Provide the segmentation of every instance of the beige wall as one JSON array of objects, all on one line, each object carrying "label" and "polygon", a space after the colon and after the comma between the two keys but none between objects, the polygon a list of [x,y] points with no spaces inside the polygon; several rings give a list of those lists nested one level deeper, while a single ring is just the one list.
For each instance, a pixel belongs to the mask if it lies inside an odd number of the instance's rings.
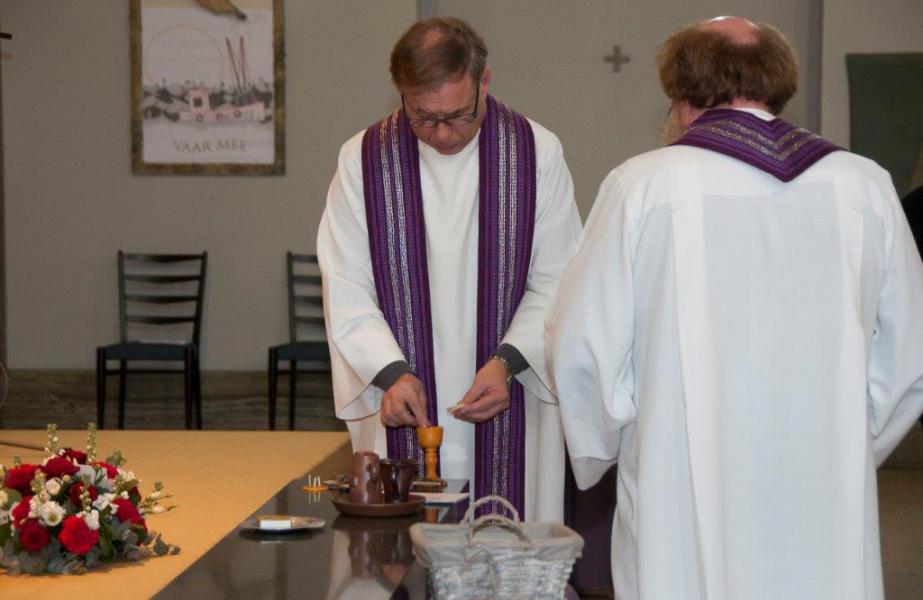
[{"label": "beige wall", "polygon": [[[283,256],[286,250],[311,251],[339,145],[357,130],[383,114],[398,100],[388,81],[387,58],[392,43],[414,19],[419,6],[434,12],[440,8],[437,0],[286,0],[287,174],[279,177],[215,177],[133,176],[130,169],[128,0],[0,0],[0,22],[15,38],[3,43],[3,128],[6,175],[6,254],[8,305],[8,357],[11,368],[91,368],[96,346],[117,339],[116,250],[179,252],[209,250],[210,265],[203,340],[205,369],[264,369],[266,348],[287,338]],[[845,51],[923,51],[923,2],[916,0],[824,0],[823,131],[838,143],[848,142]],[[583,208],[587,209],[603,172],[618,161],[614,154],[598,164],[595,148],[581,137],[564,140]],[[522,109],[564,135],[568,133],[567,97],[533,103],[521,98]],[[810,27],[787,0],[771,14],[754,14],[755,18],[779,21],[804,54]],[[592,44],[580,66],[600,69],[600,80],[618,83],[600,60],[610,43],[623,42],[613,31]],[[510,72],[520,60],[548,67],[528,51],[540,47],[523,38],[521,56],[503,56],[500,40],[491,56]],[[755,7],[751,0],[725,3],[701,0],[700,10],[683,9],[698,16]],[[640,43],[625,46],[635,52],[633,68],[650,65],[649,48]],[[793,104],[789,117],[804,123],[807,104],[801,96]],[[672,20],[651,12],[644,20],[673,27]],[[566,86],[544,86],[565,95],[573,92]],[[644,8],[639,2],[626,2],[622,7]],[[593,1],[574,6],[594,10]]]},{"label": "beige wall", "polygon": [[[585,218],[589,213],[602,180],[612,168],[632,156],[651,150],[660,144],[659,129],[669,105],[658,80],[655,62],[656,47],[670,34],[689,22],[724,14],[742,15],[758,22],[772,22],[789,37],[805,65],[811,60],[812,11],[819,0],[693,0],[660,0],[653,11],[651,2],[632,0],[504,0],[500,2],[461,0],[438,0],[439,13],[456,15],[469,21],[484,37],[489,50],[488,60],[492,69],[491,92],[558,135],[574,180],[577,205]],[[799,90],[782,116],[805,126],[808,122],[807,68],[800,69]],[[617,74],[603,58],[617,43],[630,58]]]},{"label": "beige wall", "polygon": [[849,145],[849,106],[848,83],[845,57],[847,53],[923,52],[923,0],[824,0],[821,133],[830,140],[845,147]]},{"label": "beige wall", "polygon": [[393,106],[397,99],[388,82],[387,57],[392,43],[416,17],[414,0],[350,0],[324,1],[286,0],[286,43],[287,175],[266,177],[132,176],[130,150],[128,0],[59,0],[55,1],[1,0],[2,30],[13,32],[14,40],[3,43],[3,106],[5,155],[9,366],[13,368],[91,368],[97,345],[117,341],[117,300],[115,256],[118,249],[153,252],[210,251],[203,340],[204,369],[265,369],[266,347],[287,340],[284,256],[286,250],[311,251],[339,144]]}]

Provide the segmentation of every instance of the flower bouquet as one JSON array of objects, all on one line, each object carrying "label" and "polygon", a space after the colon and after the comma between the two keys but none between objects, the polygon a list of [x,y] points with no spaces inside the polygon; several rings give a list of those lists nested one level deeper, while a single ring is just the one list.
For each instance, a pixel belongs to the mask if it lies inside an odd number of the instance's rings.
[{"label": "flower bouquet", "polygon": [[159,502],[170,497],[164,494],[162,484],[157,481],[151,494],[142,497],[138,487],[140,482],[131,471],[124,468],[124,459],[118,451],[104,461],[96,461],[96,427],[90,423],[85,451],[58,447],[57,427],[48,425],[48,457],[39,465],[23,463],[17,458],[9,469],[0,464],[0,567],[5,567],[8,574],[79,573],[120,557],[136,560],[147,556],[179,553],[179,548],[165,543],[157,533],[148,530],[145,516],[172,510],[175,506],[162,506]]}]

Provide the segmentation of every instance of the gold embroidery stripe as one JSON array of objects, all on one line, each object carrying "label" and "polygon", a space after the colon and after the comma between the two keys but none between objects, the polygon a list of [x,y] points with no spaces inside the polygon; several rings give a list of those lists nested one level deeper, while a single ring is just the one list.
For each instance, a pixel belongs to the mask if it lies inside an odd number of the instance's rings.
[{"label": "gold embroidery stripe", "polygon": [[[740,130],[752,132],[758,137],[767,138],[748,128],[739,126],[735,123],[717,122],[713,124],[692,126],[687,132],[701,130],[710,132],[726,138],[740,142],[777,161],[784,162],[793,154],[806,144],[819,138],[814,135],[802,129],[793,130],[779,141],[790,139],[797,134],[804,134],[804,136],[782,152],[775,151],[744,135],[720,128],[719,124],[729,124]],[[771,145],[778,147],[777,142]]]}]

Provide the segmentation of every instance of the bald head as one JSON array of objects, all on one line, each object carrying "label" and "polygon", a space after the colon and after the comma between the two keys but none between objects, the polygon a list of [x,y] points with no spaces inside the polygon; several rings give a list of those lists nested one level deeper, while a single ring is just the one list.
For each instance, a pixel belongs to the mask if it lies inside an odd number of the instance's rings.
[{"label": "bald head", "polygon": [[745,103],[764,107],[774,114],[780,113],[789,99],[794,95],[797,85],[797,65],[792,47],[777,29],[767,24],[757,24],[739,17],[718,17],[688,25],[668,38],[658,50],[657,63],[663,89],[673,103],[684,103],[699,110]]},{"label": "bald head", "polygon": [[723,35],[731,42],[738,45],[744,45],[756,43],[758,39],[759,26],[749,20],[738,17],[728,16],[719,16],[703,22],[699,27],[701,30],[713,32]]}]

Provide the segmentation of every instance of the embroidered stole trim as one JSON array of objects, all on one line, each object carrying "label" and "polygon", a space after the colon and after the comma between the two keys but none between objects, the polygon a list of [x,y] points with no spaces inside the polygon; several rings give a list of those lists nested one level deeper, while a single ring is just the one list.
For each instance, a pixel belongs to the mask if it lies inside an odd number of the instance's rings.
[{"label": "embroidered stole trim", "polygon": [[[433,425],[438,423],[429,286],[417,139],[399,108],[366,131],[362,147],[364,191],[371,257],[379,305],[410,365],[422,383],[428,399],[428,418]],[[479,214],[476,366],[481,368],[499,346],[525,291],[534,231],[536,192],[536,164],[534,136],[527,119],[488,95],[486,114],[480,130]],[[475,426],[475,498],[495,494],[506,497],[522,514],[524,507],[525,445],[524,389],[514,380],[510,392],[510,408],[489,421]],[[387,428],[388,455],[399,458],[422,457],[413,427]]]},{"label": "embroidered stole trim", "polygon": [[778,118],[767,121],[744,111],[729,109],[712,109],[700,116],[673,145],[687,145],[707,149],[738,159],[764,171],[784,182],[791,181],[828,154],[842,149],[815,134]]}]

